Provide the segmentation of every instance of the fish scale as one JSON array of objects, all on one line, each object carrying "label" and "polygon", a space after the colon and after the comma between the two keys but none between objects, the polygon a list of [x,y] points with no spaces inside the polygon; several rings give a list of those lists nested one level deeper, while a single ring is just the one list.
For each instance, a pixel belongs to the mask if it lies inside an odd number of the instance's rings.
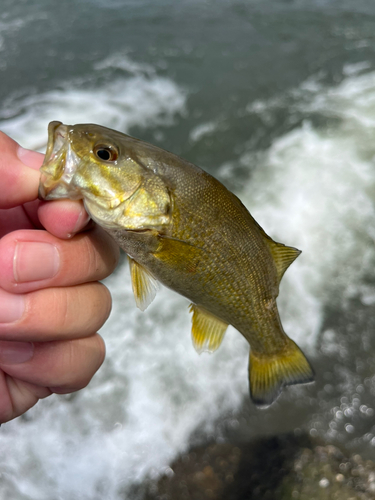
[{"label": "fish scale", "polygon": [[111,235],[129,256],[133,289],[137,305],[144,311],[155,295],[158,281],[191,300],[193,343],[198,352],[205,350],[212,352],[220,346],[228,324],[233,325],[250,343],[249,371],[250,396],[258,407],[267,407],[275,400],[285,385],[311,382],[314,376],[312,368],[302,352],[283,330],[276,305],[280,280],[288,267],[301,251],[273,241],[252,217],[240,200],[207,172],[169,152],[111,129],[91,124],[69,126],[56,122],[50,122],[46,157],[41,169],[39,197],[46,200],[64,198],[83,199],[85,207],[92,219]]}]

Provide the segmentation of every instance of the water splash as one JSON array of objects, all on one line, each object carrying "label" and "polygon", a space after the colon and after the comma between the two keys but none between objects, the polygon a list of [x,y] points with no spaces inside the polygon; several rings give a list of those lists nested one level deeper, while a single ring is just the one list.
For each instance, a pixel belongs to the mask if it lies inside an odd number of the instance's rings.
[{"label": "water splash", "polygon": [[[96,123],[125,132],[134,126],[143,127],[155,127],[159,125],[171,125],[176,114],[184,111],[187,94],[171,79],[157,75],[151,66],[136,63],[122,53],[95,64],[94,76],[86,81],[65,82],[60,89],[52,90],[43,94],[20,98],[16,96],[11,96],[0,111],[0,129],[28,148],[44,150],[47,142],[46,128],[49,122],[55,120],[70,124],[83,123]],[[109,68],[113,69],[111,75],[106,75]]]}]

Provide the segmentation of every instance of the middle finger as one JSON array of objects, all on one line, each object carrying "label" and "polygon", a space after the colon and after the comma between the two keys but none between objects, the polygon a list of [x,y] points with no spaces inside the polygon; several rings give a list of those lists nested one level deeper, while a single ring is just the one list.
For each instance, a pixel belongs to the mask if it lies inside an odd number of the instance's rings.
[{"label": "middle finger", "polygon": [[103,279],[111,273],[117,265],[119,254],[118,247],[111,237],[96,225],[92,230],[77,235],[69,240],[62,240],[42,230],[22,230],[9,233],[0,240],[0,287],[12,293],[25,293],[43,288],[69,286]]}]

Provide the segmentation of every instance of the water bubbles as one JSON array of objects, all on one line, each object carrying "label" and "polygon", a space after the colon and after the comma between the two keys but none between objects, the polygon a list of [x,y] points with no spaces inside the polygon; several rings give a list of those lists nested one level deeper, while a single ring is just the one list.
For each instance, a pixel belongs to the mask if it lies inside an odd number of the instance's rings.
[{"label": "water bubbles", "polygon": [[353,407],[358,408],[359,408],[361,400],[360,402],[360,400],[358,395],[356,394],[355,393],[352,399],[352,401]]},{"label": "water bubbles", "polygon": [[370,440],[375,436],[371,433],[367,433],[363,436],[363,440],[366,442],[372,441]]},{"label": "water bubbles", "polygon": [[332,384],[326,384],[324,387],[324,391],[329,394],[332,394],[334,391],[334,386],[333,388]]},{"label": "water bubbles", "polygon": [[319,486],[322,488],[326,488],[330,485],[330,481],[326,478],[322,478],[319,482]]},{"label": "water bubbles", "polygon": [[345,427],[346,432],[350,434],[354,433],[355,431],[355,430],[354,426],[350,424],[346,424]]},{"label": "water bubbles", "polygon": [[341,420],[344,418],[344,413],[340,410],[338,410],[335,415],[336,419]]},{"label": "water bubbles", "polygon": [[168,466],[169,467],[165,467],[162,471],[162,474],[167,476],[169,478],[173,477],[175,473],[174,472],[172,468]]},{"label": "water bubbles", "polygon": [[346,408],[344,411],[344,415],[347,417],[349,417],[353,416],[354,410],[351,408]]}]

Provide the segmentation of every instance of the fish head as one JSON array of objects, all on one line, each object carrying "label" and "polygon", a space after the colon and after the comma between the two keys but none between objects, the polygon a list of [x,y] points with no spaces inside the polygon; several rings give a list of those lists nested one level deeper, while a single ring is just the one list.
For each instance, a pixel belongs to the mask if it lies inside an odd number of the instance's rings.
[{"label": "fish head", "polygon": [[55,120],[48,125],[48,144],[44,162],[41,168],[41,175],[39,189],[39,198],[45,200],[68,198],[74,200],[82,199],[89,215],[104,228],[138,230],[163,228],[170,223],[171,195],[166,184],[147,163],[139,160],[143,142],[121,133],[98,125],[88,124],[69,126]]}]

